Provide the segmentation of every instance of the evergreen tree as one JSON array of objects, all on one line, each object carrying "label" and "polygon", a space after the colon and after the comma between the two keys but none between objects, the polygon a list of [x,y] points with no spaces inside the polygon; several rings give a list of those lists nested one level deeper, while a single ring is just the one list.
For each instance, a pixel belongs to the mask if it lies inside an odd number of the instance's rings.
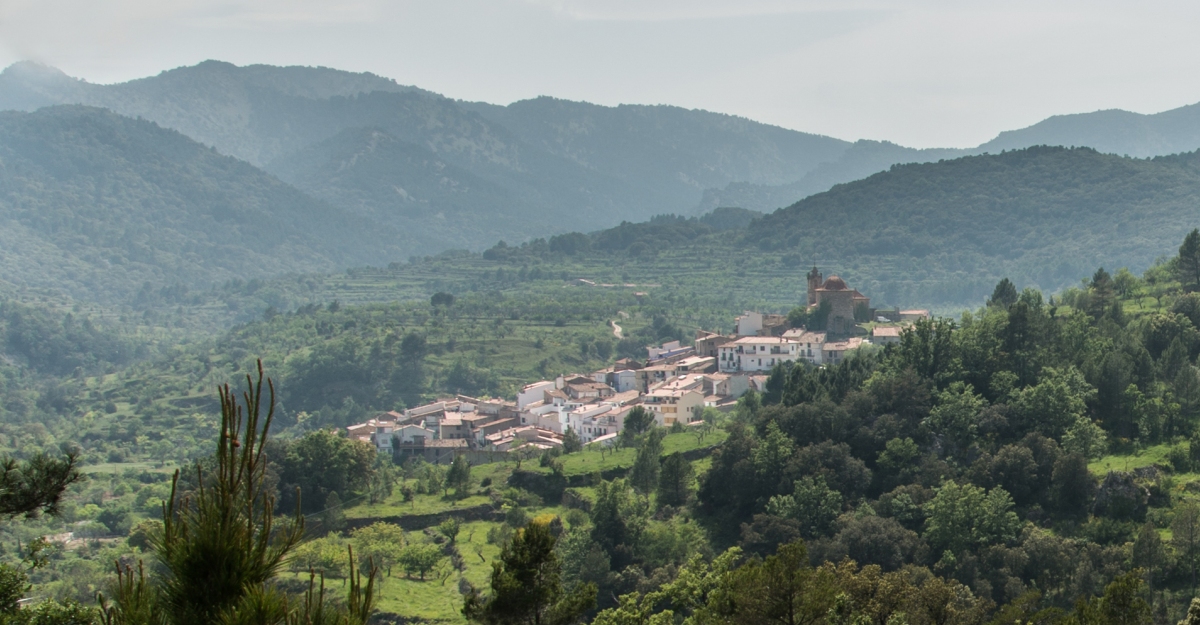
[{"label": "evergreen tree", "polygon": [[1114,284],[1110,274],[1101,266],[1094,274],[1089,285],[1091,297],[1087,311],[1092,317],[1099,319],[1112,311],[1113,305],[1116,301]]},{"label": "evergreen tree", "polygon": [[609,555],[614,570],[621,570],[632,561],[632,551],[638,548],[646,522],[646,513],[644,501],[636,495],[625,480],[619,479],[610,482],[601,482],[596,489],[596,500],[591,511],[592,530],[590,538]]},{"label": "evergreen tree", "polygon": [[661,465],[662,443],[665,433],[662,429],[655,429],[646,435],[645,439],[638,452],[633,466],[630,471],[629,483],[640,493],[647,494],[655,490],[658,485]]},{"label": "evergreen tree", "polygon": [[1177,272],[1178,278],[1188,292],[1200,289],[1200,229],[1193,229],[1185,238],[1179,249],[1177,264]]},{"label": "evergreen tree", "polygon": [[595,606],[597,587],[591,583],[580,584],[569,591],[565,590],[561,581],[559,564],[554,548],[557,541],[548,524],[533,521],[515,533],[512,540],[504,546],[498,561],[494,563],[490,581],[491,595],[485,598],[472,589],[464,601],[463,614],[471,621],[488,625],[565,625],[578,621],[583,613]]},{"label": "evergreen tree", "polygon": [[349,593],[344,606],[325,602],[323,581],[311,580],[307,594],[291,598],[274,582],[288,554],[302,540],[304,529],[299,507],[291,521],[275,526],[274,499],[264,486],[267,465],[264,448],[274,415],[274,387],[269,379],[265,419],[262,414],[264,378],[260,360],[257,383],[248,376],[242,403],[227,384],[220,390],[221,420],[213,475],[197,474],[197,489],[185,498],[179,490],[179,471],[174,474],[171,496],[163,508],[164,529],[149,542],[159,564],[148,577],[142,565],[119,567],[111,604],[102,597],[105,625],[209,625],[215,623],[241,623],[365,625],[373,610],[375,570],[372,566],[364,586],[351,558]]},{"label": "evergreen tree", "polygon": [[574,453],[581,451],[583,447],[583,444],[579,436],[573,428],[569,426],[563,438],[563,452],[567,454]]},{"label": "evergreen tree", "polygon": [[988,299],[988,306],[995,306],[1006,309],[1010,307],[1018,301],[1018,293],[1014,284],[1005,276],[996,286],[991,297]]},{"label": "evergreen tree", "polygon": [[1096,488],[1095,480],[1088,470],[1087,460],[1082,454],[1074,453],[1062,454],[1055,463],[1052,471],[1051,488],[1053,499],[1060,511],[1069,515],[1085,515]]},{"label": "evergreen tree", "polygon": [[468,496],[471,485],[471,478],[470,476],[471,466],[465,454],[456,454],[447,474],[446,479],[446,488],[454,488],[456,497],[460,499]]},{"label": "evergreen tree", "polygon": [[653,413],[640,406],[636,406],[629,411],[625,418],[622,432],[627,436],[632,438],[650,429],[655,423],[655,419]]},{"label": "evergreen tree", "polygon": [[331,491],[327,496],[325,500],[325,507],[321,513],[321,523],[324,530],[331,532],[341,531],[345,526],[346,520],[341,499],[336,491]]},{"label": "evergreen tree", "polygon": [[1197,570],[1200,566],[1200,510],[1195,503],[1186,503],[1176,508],[1174,518],[1171,524],[1172,536],[1171,543],[1177,555],[1180,567],[1189,574],[1193,595],[1196,587]]},{"label": "evergreen tree", "polygon": [[1166,552],[1162,541],[1158,534],[1157,529],[1152,522],[1147,522],[1141,527],[1133,544],[1131,561],[1134,567],[1144,569],[1151,596],[1153,596],[1154,580],[1164,568],[1166,564]]},{"label": "evergreen tree", "polygon": [[668,456],[662,461],[656,498],[658,506],[667,506],[680,507],[687,504],[691,494],[691,485],[694,475],[692,466],[681,453],[677,452]]},{"label": "evergreen tree", "polygon": [[818,579],[810,563],[803,540],[780,546],[778,553],[761,560],[753,560],[725,576],[707,608],[719,618],[713,621],[749,625],[806,625],[819,622],[830,613],[829,601],[832,597],[831,587]]}]

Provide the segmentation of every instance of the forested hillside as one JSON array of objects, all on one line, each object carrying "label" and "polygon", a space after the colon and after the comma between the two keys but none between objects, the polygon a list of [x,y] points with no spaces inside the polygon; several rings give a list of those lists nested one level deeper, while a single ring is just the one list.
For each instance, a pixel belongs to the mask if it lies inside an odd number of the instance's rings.
[{"label": "forested hillside", "polygon": [[1089,146],[1102,152],[1137,157],[1148,157],[1193,151],[1200,147],[1200,106],[1193,104],[1153,114],[1142,114],[1120,110],[1108,110],[1066,115],[1056,115],[1026,128],[1003,132],[996,138],[979,146],[979,150],[993,152],[1039,144],[1067,146]]},{"label": "forested hillside", "polygon": [[726,206],[733,206],[766,212],[790,205],[803,198],[825,191],[838,184],[858,180],[888,169],[898,163],[923,163],[975,154],[978,150],[956,149],[913,149],[886,142],[860,140],[851,145],[837,160],[820,164],[797,181],[782,185],[757,184],[750,182],[734,182],[723,188],[706,190],[700,206],[705,210]]},{"label": "forested hillside", "polygon": [[577,229],[592,230],[665,212],[693,212],[704,189],[742,180],[765,184],[790,183],[820,163],[836,159],[849,144],[840,140],[778,128],[726,115],[668,107],[607,107],[543,98],[505,107],[459,102],[375,76],[315,68],[240,67],[212,61],[117,85],[92,85],[33,64],[15,64],[0,75],[0,107],[27,110],[54,103],[81,103],[151,120],[263,168],[342,208],[372,215],[417,235],[404,256],[435,253],[451,247],[483,248],[498,236],[513,240]]},{"label": "forested hillside", "polygon": [[980,271],[1019,276],[1020,280],[1055,290],[1071,282],[1088,267],[1106,264],[1142,270],[1172,247],[1200,216],[1200,152],[1143,160],[1104,155],[1090,149],[1032,148],[999,155],[969,157],[938,163],[892,167],[890,171],[813,196],[753,223],[742,242],[780,253],[793,252],[822,259],[892,262],[940,268],[934,275],[969,275]]},{"label": "forested hillside", "polygon": [[[1052,292],[1070,286],[1097,264],[1139,272],[1167,253],[1197,215],[1200,181],[1195,154],[1143,160],[1104,155],[1085,149],[1037,148],[928,164],[905,166],[817,195],[770,215],[726,207],[697,218],[665,216],[588,233],[568,233],[517,244],[499,242],[479,255],[463,251],[424,256],[341,273],[289,275],[270,279],[228,275],[211,289],[175,289],[203,265],[187,266],[178,276],[161,266],[133,277],[109,271],[105,276],[147,322],[210,329],[259,318],[269,306],[281,311],[334,300],[358,304],[427,298],[440,290],[458,294],[558,289],[617,288],[648,292],[666,302],[735,314],[746,307],[785,312],[804,297],[804,273],[815,263],[842,276],[879,306],[921,307],[948,312],[983,302],[997,280],[1005,276]],[[375,150],[403,153],[416,162],[429,152],[367,131],[324,146],[332,152],[361,141],[375,141]],[[316,168],[312,174],[344,189],[344,199],[358,198],[355,169]],[[361,204],[343,228],[371,222],[375,213]],[[464,202],[457,209],[465,221],[487,208]],[[26,262],[12,276],[52,274]],[[373,161],[369,153],[357,158],[362,167],[382,167],[389,160]],[[356,244],[350,248],[360,254],[383,254],[386,246],[368,250]],[[95,244],[83,239],[69,253],[82,254]],[[575,279],[628,287],[589,287]],[[464,184],[488,184],[462,173]],[[472,230],[488,236],[476,219]],[[389,189],[376,188],[377,197],[389,195]],[[10,251],[14,265],[22,256]],[[447,165],[442,172],[462,172]],[[444,231],[455,232],[447,219]]]},{"label": "forested hillside", "polygon": [[864,180],[845,184],[749,222],[745,228],[718,232],[702,218],[663,217],[589,234],[565,234],[517,246],[497,245],[481,257],[511,268],[537,265],[574,276],[658,284],[715,301],[730,293],[740,300],[787,311],[804,293],[803,272],[814,264],[831,268],[879,305],[916,306],[947,310],[982,301],[996,281],[1006,275],[1052,292],[1071,285],[1091,267],[1103,264],[1141,271],[1172,250],[1189,225],[1200,219],[1200,152],[1145,160],[1101,154],[1093,150],[1044,147],[933,163],[898,166]]},{"label": "forested hillside", "polygon": [[145,283],[157,290],[165,287],[202,288],[234,278],[248,279],[298,271],[318,272],[353,265],[385,262],[397,256],[405,235],[370,223],[310,197],[239,160],[220,155],[174,131],[91,107],[54,107],[31,113],[0,113],[0,241],[0,266],[9,287],[48,289],[86,301],[129,304]]},{"label": "forested hillside", "polygon": [[88,104],[156,122],[258,166],[336,206],[414,235],[397,241],[404,258],[455,248],[482,249],[499,237],[517,242],[541,235],[598,229],[666,213],[688,215],[728,205],[766,212],[901,163],[918,163],[1042,144],[1093,147],[1099,151],[1138,156],[1157,156],[1200,149],[1200,125],[1191,106],[1149,116],[1117,111],[1055,117],[1026,129],[1009,132],[978,148],[917,150],[879,141],[848,142],[761,124],[737,117],[665,106],[601,106],[544,97],[503,106],[455,101],[381,77],[322,68],[247,66],[210,61],[127,83],[94,86],[52,69],[24,62],[0,73],[0,108],[27,110],[59,102]]}]

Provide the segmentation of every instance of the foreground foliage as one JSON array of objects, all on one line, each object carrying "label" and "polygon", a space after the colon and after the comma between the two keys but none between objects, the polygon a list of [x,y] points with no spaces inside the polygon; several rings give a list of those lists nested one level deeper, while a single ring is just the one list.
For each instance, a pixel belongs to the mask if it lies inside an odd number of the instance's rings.
[{"label": "foreground foliage", "polygon": [[264,448],[274,412],[274,388],[268,379],[267,414],[263,415],[263,371],[260,363],[257,382],[248,377],[242,404],[227,385],[220,392],[222,419],[214,475],[198,474],[196,491],[186,494],[178,491],[179,475],[177,471],[170,498],[163,508],[163,529],[149,538],[151,548],[162,567],[162,574],[147,576],[143,566],[118,565],[118,575],[112,603],[105,603],[105,625],[136,625],[165,622],[177,625],[205,625],[213,623],[265,623],[364,625],[371,613],[376,570],[371,567],[364,585],[358,575],[351,574],[349,594],[345,605],[331,604],[324,597],[324,581],[311,580],[303,597],[293,597],[272,583],[278,576],[285,559],[303,537],[303,520],[298,516],[276,529],[273,496],[263,486],[266,468]]}]

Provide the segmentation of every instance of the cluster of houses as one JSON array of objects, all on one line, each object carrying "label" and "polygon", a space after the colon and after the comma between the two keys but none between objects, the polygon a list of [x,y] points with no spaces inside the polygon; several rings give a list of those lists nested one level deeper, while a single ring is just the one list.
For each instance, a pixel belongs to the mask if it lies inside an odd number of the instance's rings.
[{"label": "cluster of houses", "polygon": [[[763,391],[767,373],[778,363],[804,361],[817,366],[840,363],[849,352],[867,343],[884,344],[900,342],[903,325],[877,325],[868,336],[848,336],[845,332],[815,331],[790,327],[785,316],[748,312],[737,318],[733,335],[699,331],[691,347],[674,341],[649,349],[645,364],[626,358],[593,373],[565,375],[524,385],[512,400],[487,399],[459,396],[402,411],[390,411],[348,428],[348,436],[372,444],[379,452],[401,457],[419,456],[433,463],[444,462],[461,453],[475,454],[479,461],[520,448],[540,450],[562,447],[564,436],[571,430],[585,444],[614,442],[629,412],[638,406],[650,412],[659,426],[697,424],[705,407],[728,411],[747,390]],[[822,282],[816,268],[809,275],[809,306],[815,308],[832,296],[827,327],[845,330],[861,312],[852,309],[870,302],[835,275]],[[930,316],[928,311],[896,311],[876,315],[876,320],[903,323]]]}]

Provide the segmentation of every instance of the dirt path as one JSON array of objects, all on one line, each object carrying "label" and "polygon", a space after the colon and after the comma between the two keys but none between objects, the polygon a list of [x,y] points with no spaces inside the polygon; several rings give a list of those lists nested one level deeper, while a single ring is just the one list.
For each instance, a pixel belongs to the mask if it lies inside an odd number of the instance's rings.
[{"label": "dirt path", "polygon": [[612,328],[613,335],[618,339],[623,339],[623,331],[620,325],[619,325],[614,321],[609,321],[609,324]]}]

